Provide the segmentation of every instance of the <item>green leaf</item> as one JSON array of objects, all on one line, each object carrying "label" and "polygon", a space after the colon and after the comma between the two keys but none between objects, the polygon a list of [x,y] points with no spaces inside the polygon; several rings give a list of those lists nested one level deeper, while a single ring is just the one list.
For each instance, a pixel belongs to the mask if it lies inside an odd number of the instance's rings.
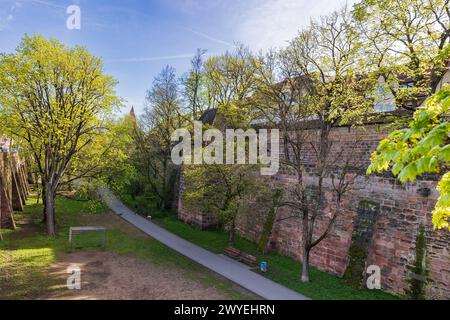
[{"label": "green leaf", "polygon": [[439,160],[447,163],[447,165],[450,161],[450,145],[446,145],[445,147],[441,148],[439,155]]},{"label": "green leaf", "polygon": [[403,183],[407,182],[408,180],[410,181],[414,181],[416,178],[418,174],[416,163],[412,162],[414,163],[411,163],[404,168],[403,169],[398,176],[399,180]]}]

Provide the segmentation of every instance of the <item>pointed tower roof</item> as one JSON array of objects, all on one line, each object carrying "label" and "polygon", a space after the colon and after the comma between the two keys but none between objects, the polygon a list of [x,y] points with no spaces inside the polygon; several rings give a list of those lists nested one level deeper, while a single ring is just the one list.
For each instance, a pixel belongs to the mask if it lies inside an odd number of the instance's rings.
[{"label": "pointed tower roof", "polygon": [[136,115],[134,110],[134,106],[132,106],[130,111],[130,115],[135,119],[136,119]]}]

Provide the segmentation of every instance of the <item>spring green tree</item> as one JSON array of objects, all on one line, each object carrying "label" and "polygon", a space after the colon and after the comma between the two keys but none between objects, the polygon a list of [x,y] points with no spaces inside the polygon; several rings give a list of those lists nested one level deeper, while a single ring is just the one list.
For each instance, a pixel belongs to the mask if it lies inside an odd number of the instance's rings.
[{"label": "spring green tree", "polygon": [[134,183],[139,175],[139,173],[135,165],[136,149],[135,139],[138,128],[136,118],[132,115],[126,115],[118,119],[113,120],[108,126],[108,130],[98,142],[98,150],[104,150],[101,157],[96,157],[99,161],[94,162],[98,165],[98,171],[93,177],[99,178],[107,185],[117,192],[122,194],[126,190],[134,187]]},{"label": "spring green tree", "polygon": [[[301,221],[301,231],[299,235],[302,245],[302,259],[301,282],[310,282],[310,256],[312,251],[333,232],[334,225],[342,216],[346,196],[351,190],[354,179],[365,169],[352,151],[344,153],[344,148],[333,135],[333,128],[340,125],[361,124],[363,119],[372,109],[372,104],[367,97],[372,95],[377,82],[370,74],[363,77],[365,66],[361,55],[362,43],[351,14],[344,8],[329,15],[313,21],[298,34],[284,50],[274,54],[270,54],[263,58],[265,62],[258,79],[258,89],[253,97],[255,107],[261,118],[280,130],[283,158],[279,161],[296,177],[290,188],[284,191],[279,205],[289,209],[287,215],[278,219],[296,219]],[[329,213],[324,210],[327,193],[332,195],[333,208]],[[361,145],[356,134],[352,149]]]},{"label": "spring green tree", "polygon": [[48,236],[56,236],[55,217],[55,200],[56,192],[72,161],[77,154],[90,147],[94,139],[104,128],[105,120],[116,105],[120,103],[114,91],[116,82],[112,77],[105,75],[101,59],[90,54],[87,49],[81,46],[69,47],[54,39],[46,39],[39,35],[23,37],[15,53],[0,55],[0,100],[3,125],[25,142],[32,155],[37,166],[44,190],[45,208]]},{"label": "spring green tree", "polygon": [[450,162],[450,122],[449,124],[450,89],[448,85],[428,99],[423,106],[416,111],[409,127],[395,131],[387,138],[382,140],[377,150],[372,156],[372,164],[368,169],[368,173],[381,172],[391,169],[393,174],[402,182],[413,181],[420,175],[427,173],[443,174],[438,186],[440,196],[433,212],[433,223],[436,229],[450,228],[450,173],[448,169]]},{"label": "spring green tree", "polygon": [[79,185],[83,184],[85,188],[91,191],[100,185],[105,185],[120,193],[131,186],[135,180],[134,179],[138,174],[133,165],[133,157],[135,154],[135,145],[134,141],[136,126],[136,119],[131,115],[126,115],[119,118],[108,120],[105,124],[105,128],[97,135],[93,138],[89,148],[85,148],[76,154],[68,167],[66,175],[61,183],[71,191],[74,184]]},{"label": "spring green tree", "polygon": [[[234,246],[237,224],[239,219],[242,215],[247,213],[243,207],[264,189],[264,183],[260,175],[256,164],[238,164],[237,160],[239,149],[236,137],[230,144],[224,141],[216,141],[215,137],[213,141],[205,142],[204,149],[217,156],[216,152],[223,152],[222,157],[226,159],[226,153],[233,149],[234,164],[224,164],[219,162],[184,165],[183,170],[185,184],[183,194],[184,203],[194,208],[201,208],[202,211],[212,213],[229,234],[229,245]],[[241,108],[233,104],[229,104],[218,109],[220,116],[212,125],[224,133],[226,127],[245,130],[249,128],[249,118]],[[245,153],[249,148],[249,139],[245,139],[244,143]],[[212,151],[211,146],[218,143],[222,146]],[[203,129],[207,129],[213,126],[206,125]]]},{"label": "spring green tree", "polygon": [[450,40],[450,19],[449,0],[363,0],[355,5],[353,12],[358,25],[359,37],[365,44],[363,55],[366,60],[367,71],[379,74],[383,84],[384,94],[393,98],[398,109],[413,111],[423,103],[424,99],[439,90],[439,84],[442,76],[447,70],[448,55],[442,55],[446,46]]},{"label": "spring green tree", "polygon": [[149,190],[155,196],[158,209],[168,209],[171,207],[173,195],[173,185],[175,181],[177,172],[175,167],[171,162],[171,150],[173,146],[171,139],[172,132],[184,126],[186,119],[182,114],[180,95],[175,68],[166,65],[154,79],[152,87],[148,90],[146,98],[146,104],[143,115],[139,122],[135,137],[136,151],[135,157],[137,170],[141,173],[141,177]]},{"label": "spring green tree", "polygon": [[185,182],[185,190],[183,194],[185,204],[213,214],[228,233],[229,237],[228,242],[230,246],[234,245],[238,219],[244,212],[242,208],[246,201],[256,193],[259,186],[257,182],[260,178],[257,171],[254,166],[242,165],[209,164],[207,165],[193,165],[185,166],[184,170]]},{"label": "spring green tree", "polygon": [[[235,239],[236,225],[240,215],[244,213],[243,206],[250,197],[258,192],[260,178],[257,173],[256,165],[236,164],[232,165],[217,163],[212,164],[192,165],[184,166],[185,188],[183,195],[186,204],[200,207],[206,212],[212,212],[229,234],[229,244],[233,246]],[[203,69],[204,88],[209,108],[217,108],[217,114],[211,126],[224,132],[226,128],[241,129],[245,130],[250,128],[249,124],[251,119],[250,105],[248,100],[254,91],[256,84],[258,60],[247,47],[240,45],[232,52],[228,52],[223,55],[210,57],[205,62]],[[234,153],[237,157],[237,145],[235,139],[233,143]],[[224,145],[221,150],[226,150]]]},{"label": "spring green tree", "polygon": [[209,57],[205,62],[203,71],[206,90],[206,95],[209,108],[223,108],[232,103],[241,105],[253,93],[256,86],[256,82],[259,62],[249,48],[239,44],[234,51],[221,55]]},{"label": "spring green tree", "polygon": [[187,114],[191,116],[193,120],[198,120],[202,113],[208,109],[207,94],[205,83],[204,60],[204,55],[206,54],[206,50],[198,49],[195,56],[191,60],[191,68],[185,76],[181,78],[182,88],[182,96],[184,101]]}]

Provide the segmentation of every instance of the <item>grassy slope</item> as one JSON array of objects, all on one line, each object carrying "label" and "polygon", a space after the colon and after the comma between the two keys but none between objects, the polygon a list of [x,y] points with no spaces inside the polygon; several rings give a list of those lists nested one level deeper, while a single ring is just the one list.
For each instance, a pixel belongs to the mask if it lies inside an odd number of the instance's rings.
[{"label": "grassy slope", "polygon": [[[23,213],[17,215],[18,219],[31,219],[33,223],[33,231],[28,230],[4,231],[5,241],[0,242],[0,299],[30,299],[42,297],[51,291],[62,289],[47,273],[48,267],[57,260],[59,254],[67,251],[68,227],[76,225],[92,225],[105,220],[109,216],[103,213],[106,209],[101,205],[92,206],[91,202],[82,202],[64,198],[58,198],[56,208],[58,223],[58,237],[51,239],[45,236],[45,230],[39,222],[41,216],[42,206],[34,204],[36,199],[30,199]],[[251,297],[234,289],[231,283],[218,277],[194,262],[177,253],[157,241],[145,236],[133,237],[119,226],[108,226],[107,239],[107,250],[122,254],[130,255],[159,264],[172,264],[180,268],[187,276],[200,281],[207,286],[213,286],[221,290],[233,299],[243,299]],[[99,242],[95,233],[77,236],[76,245],[84,247],[96,247]]]},{"label": "grassy slope", "polygon": [[[340,278],[330,274],[311,268],[311,283],[301,283],[299,273],[301,269],[301,264],[291,258],[275,254],[270,254],[262,255],[257,252],[256,245],[244,239],[238,239],[235,246],[239,249],[254,255],[258,257],[258,261],[266,261],[271,272],[265,274],[267,277],[288,287],[313,299],[348,299],[352,300],[363,299],[397,299],[397,297],[378,290],[359,289],[355,289],[349,286]],[[198,230],[177,220],[174,216],[170,216],[156,220],[164,227],[176,234],[213,252],[221,253],[227,246],[228,236],[224,232],[218,231],[204,231]]]},{"label": "grassy slope", "polygon": [[[379,290],[357,289],[353,288],[345,283],[342,279],[333,275],[311,268],[311,283],[301,283],[299,280],[300,277],[301,263],[291,258],[275,254],[260,255],[258,252],[255,244],[244,239],[237,239],[235,246],[239,249],[254,255],[258,257],[258,261],[266,261],[270,272],[263,275],[296,291],[313,299],[344,299],[348,300],[373,299],[399,299],[397,297]],[[155,221],[163,227],[177,235],[206,249],[218,253],[222,253],[227,246],[228,240],[227,234],[221,231],[204,231],[196,229],[184,223],[177,220],[174,214],[158,212],[152,210],[150,205],[145,206],[145,202],[138,197],[134,202],[130,197],[125,196],[123,199],[126,204],[146,215],[151,215]],[[142,208],[148,209],[145,212]]]}]

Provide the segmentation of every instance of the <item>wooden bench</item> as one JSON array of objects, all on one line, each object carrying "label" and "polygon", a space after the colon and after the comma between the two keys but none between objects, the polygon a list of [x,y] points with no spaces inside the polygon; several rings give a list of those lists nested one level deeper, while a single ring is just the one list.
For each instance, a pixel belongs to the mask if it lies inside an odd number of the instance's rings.
[{"label": "wooden bench", "polygon": [[73,242],[74,235],[89,232],[101,232],[103,233],[102,242],[102,248],[104,249],[106,245],[106,229],[105,227],[97,226],[89,226],[85,227],[70,227],[69,232],[69,246],[70,250],[72,250]]},{"label": "wooden bench", "polygon": [[228,247],[224,250],[224,254],[232,258],[252,267],[258,266],[257,265],[257,258],[254,256],[241,251],[240,250],[233,247]]},{"label": "wooden bench", "polygon": [[227,247],[224,251],[225,254],[230,257],[234,259],[235,259],[239,260],[240,254],[241,256],[241,251],[233,247]]},{"label": "wooden bench", "polygon": [[243,253],[242,253],[240,257],[240,261],[247,265],[251,266],[252,267],[256,267],[258,263],[257,262],[257,258],[254,256],[249,254]]}]

